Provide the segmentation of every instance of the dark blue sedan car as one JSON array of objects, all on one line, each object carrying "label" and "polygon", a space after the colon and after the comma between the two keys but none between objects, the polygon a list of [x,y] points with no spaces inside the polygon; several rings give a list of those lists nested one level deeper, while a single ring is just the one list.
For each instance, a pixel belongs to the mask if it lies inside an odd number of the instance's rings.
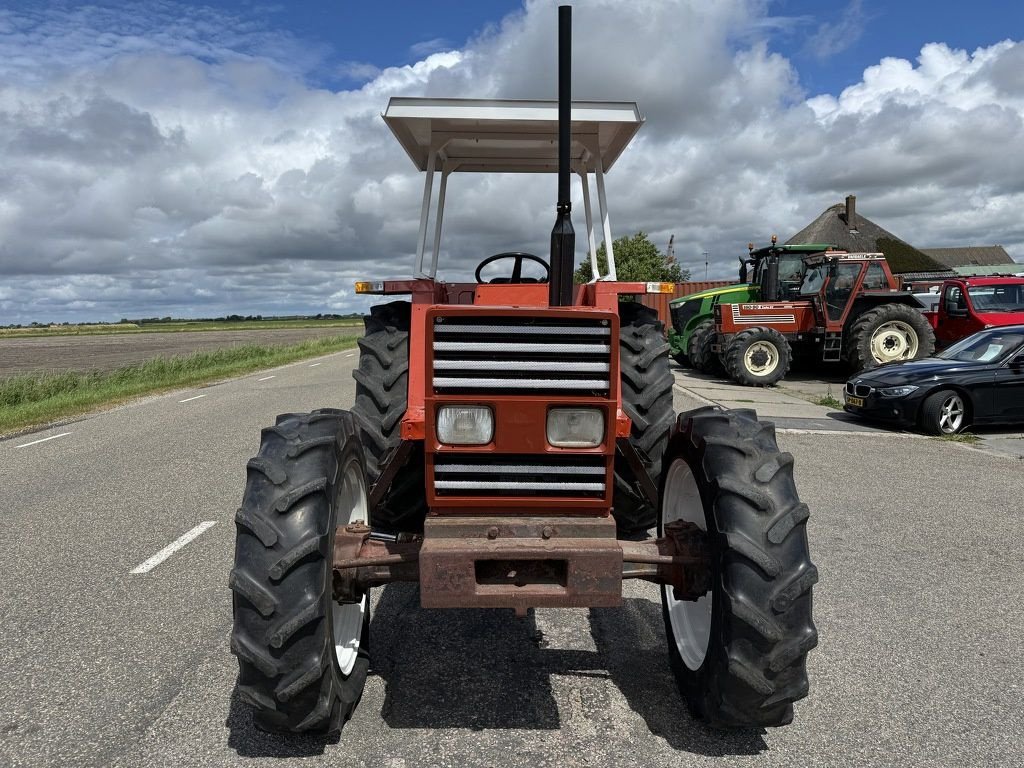
[{"label": "dark blue sedan car", "polygon": [[970,425],[1024,423],[1024,324],[986,329],[955,343],[932,358],[893,363],[856,374],[847,381],[845,388],[845,410],[853,415],[907,427],[918,427],[931,434],[956,434]]}]

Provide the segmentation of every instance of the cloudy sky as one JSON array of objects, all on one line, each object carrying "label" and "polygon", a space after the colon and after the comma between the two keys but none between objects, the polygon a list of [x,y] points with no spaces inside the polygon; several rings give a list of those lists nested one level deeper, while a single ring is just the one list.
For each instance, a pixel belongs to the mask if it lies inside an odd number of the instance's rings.
[{"label": "cloudy sky", "polygon": [[[0,322],[115,320],[121,317],[350,312],[367,306],[350,288],[356,278],[408,275],[412,270],[422,182],[380,118],[390,96],[555,97],[555,2],[365,2],[346,0],[91,3],[4,1],[0,6]],[[574,8],[574,97],[637,101],[647,124],[607,178],[612,226],[617,235],[646,230],[662,248],[674,233],[677,257],[702,278],[704,249],[711,253],[711,277],[730,276],[746,241],[788,236],[848,193],[858,194],[858,210],[918,247],[1000,243],[1024,262],[1024,10],[1017,3],[856,0],[831,4],[797,0],[589,0]],[[554,179],[463,176],[450,181],[441,274],[459,280],[485,255],[510,248],[545,254],[553,217]]]}]

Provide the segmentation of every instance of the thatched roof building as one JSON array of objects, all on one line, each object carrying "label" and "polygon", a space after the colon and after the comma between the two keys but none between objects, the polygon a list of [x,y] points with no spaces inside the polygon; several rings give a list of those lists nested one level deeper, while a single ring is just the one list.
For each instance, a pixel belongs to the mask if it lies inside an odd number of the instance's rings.
[{"label": "thatched roof building", "polygon": [[862,215],[856,213],[856,197],[850,194],[845,202],[831,206],[807,226],[787,240],[786,244],[819,243],[830,243],[840,248],[853,252],[883,252],[893,273],[928,272],[946,272],[949,267],[910,245]]},{"label": "thatched roof building", "polygon": [[1001,245],[991,246],[972,246],[920,249],[926,254],[947,267],[953,269],[960,267],[985,266],[1017,265]]}]

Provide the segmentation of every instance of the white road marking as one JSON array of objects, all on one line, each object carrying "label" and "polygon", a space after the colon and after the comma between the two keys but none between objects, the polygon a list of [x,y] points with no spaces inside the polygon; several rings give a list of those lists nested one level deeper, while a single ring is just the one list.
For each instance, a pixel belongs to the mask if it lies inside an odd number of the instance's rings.
[{"label": "white road marking", "polygon": [[61,433],[36,440],[23,444],[15,446],[17,448],[22,448],[59,438],[70,434],[72,433]]},{"label": "white road marking", "polygon": [[[777,427],[775,432],[787,434],[819,435],[842,436],[865,436],[876,437],[880,436],[913,439],[927,439],[926,436],[907,433],[858,430],[835,430],[791,428]],[[764,417],[770,421],[772,417]]]},{"label": "white road marking", "polygon": [[354,356],[355,353],[349,353],[344,356],[346,357],[350,357]]},{"label": "white road marking", "polygon": [[275,375],[271,375],[256,380],[259,382],[266,381],[275,378]]},{"label": "white road marking", "polygon": [[315,367],[321,365],[321,364],[322,363],[318,362],[310,365],[309,367]]},{"label": "white road marking", "polygon": [[147,573],[217,523],[214,521],[206,521],[191,529],[169,545],[142,563],[131,571],[132,574],[140,574]]},{"label": "white road marking", "polygon": [[180,403],[184,403],[205,397],[207,395],[203,394],[198,395],[178,401]]},{"label": "white road marking", "polygon": [[683,393],[707,405],[718,405],[718,403],[702,396],[677,383],[673,385]]}]

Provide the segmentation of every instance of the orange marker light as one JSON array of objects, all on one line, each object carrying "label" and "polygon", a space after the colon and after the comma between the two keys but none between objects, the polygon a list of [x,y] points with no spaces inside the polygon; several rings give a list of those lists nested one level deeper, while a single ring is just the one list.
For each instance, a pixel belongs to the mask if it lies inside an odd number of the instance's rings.
[{"label": "orange marker light", "polygon": [[383,281],[357,281],[355,284],[355,292],[358,294],[368,294],[383,293],[384,289],[384,285]]},{"label": "orange marker light", "polygon": [[675,284],[671,282],[646,282],[646,289],[647,293],[673,293],[675,289]]}]

